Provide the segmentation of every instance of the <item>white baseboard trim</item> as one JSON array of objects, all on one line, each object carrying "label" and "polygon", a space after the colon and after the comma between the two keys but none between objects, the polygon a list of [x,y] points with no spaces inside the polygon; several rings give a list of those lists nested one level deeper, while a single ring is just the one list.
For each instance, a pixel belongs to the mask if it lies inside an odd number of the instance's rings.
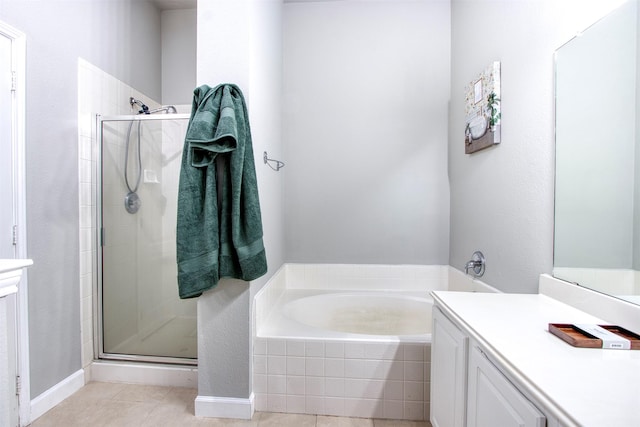
[{"label": "white baseboard trim", "polygon": [[225,418],[240,419],[250,420],[254,413],[254,394],[253,393],[247,398],[235,398],[207,396],[197,396],[195,400],[195,416],[200,417]]},{"label": "white baseboard trim", "polygon": [[80,369],[71,375],[44,392],[30,401],[31,413],[30,422],[34,421],[48,411],[79,390],[85,385],[85,374],[84,369]]},{"label": "white baseboard trim", "polygon": [[100,361],[94,361],[90,366],[88,376],[90,381],[107,382],[118,382],[123,383],[178,387],[197,388],[197,366],[189,367],[174,365],[169,365]]}]

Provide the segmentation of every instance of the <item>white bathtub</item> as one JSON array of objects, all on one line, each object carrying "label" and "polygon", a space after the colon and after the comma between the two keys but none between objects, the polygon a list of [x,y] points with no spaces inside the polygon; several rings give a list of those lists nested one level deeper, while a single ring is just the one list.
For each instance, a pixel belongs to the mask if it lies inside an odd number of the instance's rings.
[{"label": "white bathtub", "polygon": [[253,378],[256,411],[264,411],[378,418],[422,420],[428,419],[429,411],[431,320],[431,306],[430,291],[448,289],[449,266],[317,265],[287,264],[281,268],[255,297],[255,326]]},{"label": "white bathtub", "polygon": [[[253,384],[256,411],[316,414],[370,418],[421,420],[429,418],[430,362],[431,352],[431,300],[428,294],[434,290],[493,292],[493,288],[449,266],[418,266],[307,264],[285,264],[255,296],[253,317],[254,321]],[[408,328],[388,329],[392,317],[397,324],[406,324]],[[345,314],[360,314],[347,321],[335,321]],[[378,323],[383,327],[360,329],[362,322],[369,326]],[[387,313],[387,320],[382,320],[382,313]],[[398,310],[407,316],[397,316]]]},{"label": "white bathtub", "polygon": [[283,308],[284,316],[298,322],[317,329],[340,332],[347,334],[356,334],[404,337],[418,339],[424,338],[431,333],[431,308],[433,303],[431,299],[426,297],[385,292],[361,292],[332,293],[305,297],[287,303]]},{"label": "white bathtub", "polygon": [[262,337],[304,339],[330,339],[348,341],[397,342],[415,342],[426,343],[431,341],[431,315],[432,301],[427,292],[393,291],[346,291],[299,289],[287,289],[273,306],[267,321],[258,326],[257,336]]}]

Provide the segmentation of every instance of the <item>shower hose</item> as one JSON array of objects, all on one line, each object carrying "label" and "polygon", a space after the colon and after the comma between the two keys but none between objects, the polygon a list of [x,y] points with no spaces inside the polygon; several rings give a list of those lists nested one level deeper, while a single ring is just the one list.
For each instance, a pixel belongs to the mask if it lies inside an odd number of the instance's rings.
[{"label": "shower hose", "polygon": [[127,135],[125,150],[124,173],[124,177],[125,183],[129,192],[125,197],[125,207],[128,212],[132,214],[137,212],[140,206],[141,202],[137,194],[142,174],[141,143],[141,128],[139,119],[137,122],[137,148],[136,152],[137,156],[137,175],[135,185],[132,189],[128,177],[129,154],[131,141],[131,133],[134,121],[132,120],[129,124]]}]

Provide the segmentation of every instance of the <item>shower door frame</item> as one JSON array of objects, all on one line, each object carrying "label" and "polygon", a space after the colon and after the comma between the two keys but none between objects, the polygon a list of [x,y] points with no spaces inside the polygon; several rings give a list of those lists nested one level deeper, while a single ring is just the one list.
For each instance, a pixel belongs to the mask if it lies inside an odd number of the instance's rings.
[{"label": "shower door frame", "polygon": [[184,358],[164,356],[140,355],[113,353],[104,352],[103,291],[103,245],[104,239],[103,216],[103,194],[102,190],[103,162],[103,137],[102,122],[117,122],[169,120],[189,120],[190,114],[174,114],[164,114],[152,115],[148,114],[104,116],[97,114],[96,119],[97,150],[96,157],[96,241],[97,255],[95,261],[96,269],[94,301],[94,311],[97,315],[97,321],[94,327],[94,351],[97,359],[103,360],[156,363],[179,365],[197,366],[198,358]]}]

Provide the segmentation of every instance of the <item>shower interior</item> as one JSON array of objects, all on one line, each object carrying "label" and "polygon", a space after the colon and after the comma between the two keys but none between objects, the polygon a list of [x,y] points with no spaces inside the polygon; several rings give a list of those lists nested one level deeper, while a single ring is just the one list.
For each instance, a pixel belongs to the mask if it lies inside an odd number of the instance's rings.
[{"label": "shower interior", "polygon": [[[96,351],[101,359],[187,364],[197,364],[196,299],[180,300],[178,295],[175,251],[176,247],[175,236],[178,184],[184,139],[189,118],[187,114],[145,114],[96,118],[100,145],[98,160],[98,237],[97,347]],[[154,111],[170,113],[176,110],[171,107]]]}]

